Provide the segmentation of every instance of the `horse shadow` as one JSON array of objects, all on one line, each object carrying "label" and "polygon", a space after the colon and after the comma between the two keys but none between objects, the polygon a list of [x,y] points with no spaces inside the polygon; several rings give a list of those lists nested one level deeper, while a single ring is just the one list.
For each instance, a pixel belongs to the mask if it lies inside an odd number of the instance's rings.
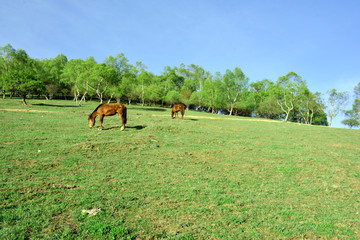
[{"label": "horse shadow", "polygon": [[126,126],[126,128],[131,128],[137,130],[141,130],[147,127],[148,126],[142,125],[138,125],[136,126]]},{"label": "horse shadow", "polygon": [[55,107],[61,107],[59,108],[65,107],[69,107],[74,108],[74,107],[76,108],[80,106],[68,105],[60,105],[54,104],[38,103],[33,103],[32,105],[36,106],[40,106]]},{"label": "horse shadow", "polygon": [[[129,128],[131,129],[140,130],[141,130],[147,127],[148,126],[142,125],[138,125],[136,126],[127,126],[126,125],[125,130]],[[119,129],[123,126],[115,126],[111,127],[102,129],[103,131],[114,129]]]},{"label": "horse shadow", "polygon": [[157,108],[152,107],[148,108],[137,108],[138,110],[151,111],[155,111],[164,112],[168,110],[164,108]]}]

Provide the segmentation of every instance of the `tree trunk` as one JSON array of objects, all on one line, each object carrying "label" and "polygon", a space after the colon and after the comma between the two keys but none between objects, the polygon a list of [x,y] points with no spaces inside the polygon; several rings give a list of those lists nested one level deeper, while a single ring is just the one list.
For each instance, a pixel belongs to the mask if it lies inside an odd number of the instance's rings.
[{"label": "tree trunk", "polygon": [[76,89],[74,92],[74,100],[76,103],[77,105],[78,103],[78,93]]},{"label": "tree trunk", "polygon": [[145,101],[144,97],[145,99],[144,94],[145,96],[144,89],[144,85],[142,81],[142,106],[144,106],[144,99]]},{"label": "tree trunk", "polygon": [[233,106],[231,105],[229,116],[231,116],[233,111]]},{"label": "tree trunk", "polygon": [[86,96],[87,92],[85,92],[78,104],[78,105],[82,105],[81,104],[83,100],[85,103],[86,99]]},{"label": "tree trunk", "polygon": [[288,119],[290,112],[289,110],[287,113],[286,111],[286,115],[285,122],[288,122]]}]

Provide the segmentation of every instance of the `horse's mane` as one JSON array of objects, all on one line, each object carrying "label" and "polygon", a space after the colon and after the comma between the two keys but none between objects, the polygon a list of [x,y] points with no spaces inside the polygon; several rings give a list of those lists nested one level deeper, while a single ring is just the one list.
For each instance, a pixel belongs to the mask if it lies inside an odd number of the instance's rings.
[{"label": "horse's mane", "polygon": [[102,106],[103,104],[104,103],[101,104],[93,111],[91,115],[98,110],[98,108]]},{"label": "horse's mane", "polygon": [[184,104],[180,102],[181,103],[177,103],[173,104],[170,106],[171,108],[175,106],[176,105],[182,105],[186,106]]}]

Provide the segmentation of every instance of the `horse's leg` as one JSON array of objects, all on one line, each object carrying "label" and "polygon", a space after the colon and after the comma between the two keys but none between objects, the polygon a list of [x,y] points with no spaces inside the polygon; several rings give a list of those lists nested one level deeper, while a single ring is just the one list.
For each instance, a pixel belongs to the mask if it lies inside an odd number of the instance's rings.
[{"label": "horse's leg", "polygon": [[182,119],[183,121],[184,111],[184,110],[181,111]]},{"label": "horse's leg", "polygon": [[118,113],[122,122],[121,132],[122,131],[125,129],[124,119],[122,114],[123,113],[119,111]]},{"label": "horse's leg", "polygon": [[100,130],[104,129],[103,128],[103,123],[104,115],[100,115]]}]

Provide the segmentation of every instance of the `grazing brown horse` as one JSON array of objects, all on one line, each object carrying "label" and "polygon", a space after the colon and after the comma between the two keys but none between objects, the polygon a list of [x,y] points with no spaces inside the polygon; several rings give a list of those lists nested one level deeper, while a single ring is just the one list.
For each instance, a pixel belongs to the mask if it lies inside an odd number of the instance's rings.
[{"label": "grazing brown horse", "polygon": [[[178,118],[178,112],[181,112],[182,118],[183,119],[185,107],[183,104],[177,104],[173,106],[171,114],[172,119],[176,118],[177,116]],[[174,116],[175,113],[175,118]]]},{"label": "grazing brown horse", "polygon": [[120,117],[122,122],[122,126],[121,128],[122,132],[125,128],[125,124],[127,123],[127,111],[126,107],[122,104],[118,103],[113,103],[115,104],[101,104],[90,114],[88,119],[90,128],[94,127],[95,123],[95,119],[98,115],[100,119],[100,129],[103,129],[103,120],[104,116],[110,116],[114,115],[118,113]]}]

